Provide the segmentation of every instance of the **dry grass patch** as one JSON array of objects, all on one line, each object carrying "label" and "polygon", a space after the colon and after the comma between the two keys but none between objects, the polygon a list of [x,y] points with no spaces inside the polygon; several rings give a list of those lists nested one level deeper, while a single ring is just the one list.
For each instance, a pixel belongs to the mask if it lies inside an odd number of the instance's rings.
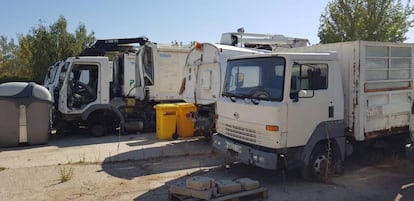
[{"label": "dry grass patch", "polygon": [[71,180],[74,174],[74,171],[72,167],[70,167],[60,166],[59,169],[59,175],[60,179],[59,179],[61,183],[67,182],[67,181]]}]

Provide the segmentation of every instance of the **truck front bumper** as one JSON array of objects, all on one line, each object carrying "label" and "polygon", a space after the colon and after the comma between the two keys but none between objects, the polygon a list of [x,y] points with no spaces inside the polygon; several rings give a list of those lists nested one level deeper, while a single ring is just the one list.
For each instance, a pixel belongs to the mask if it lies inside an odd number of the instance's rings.
[{"label": "truck front bumper", "polygon": [[216,153],[228,155],[238,160],[243,163],[256,166],[263,168],[272,170],[276,170],[277,168],[278,154],[274,153],[265,152],[237,142],[220,134],[215,133],[212,138],[213,145],[213,149]]}]

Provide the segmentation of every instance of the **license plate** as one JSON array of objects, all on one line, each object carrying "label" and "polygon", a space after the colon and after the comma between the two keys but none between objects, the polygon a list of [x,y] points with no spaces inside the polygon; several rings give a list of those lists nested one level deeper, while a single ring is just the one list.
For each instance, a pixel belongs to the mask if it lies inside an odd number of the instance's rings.
[{"label": "license plate", "polygon": [[233,143],[226,141],[226,148],[234,151],[238,153],[241,153],[241,146],[239,145],[237,145]]}]

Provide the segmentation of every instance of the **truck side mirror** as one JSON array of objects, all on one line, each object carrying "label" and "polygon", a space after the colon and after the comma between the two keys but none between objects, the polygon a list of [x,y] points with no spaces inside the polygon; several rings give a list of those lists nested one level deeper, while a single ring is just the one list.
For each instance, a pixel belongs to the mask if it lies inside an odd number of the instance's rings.
[{"label": "truck side mirror", "polygon": [[301,98],[312,98],[314,95],[314,90],[300,90],[298,94],[298,97]]}]

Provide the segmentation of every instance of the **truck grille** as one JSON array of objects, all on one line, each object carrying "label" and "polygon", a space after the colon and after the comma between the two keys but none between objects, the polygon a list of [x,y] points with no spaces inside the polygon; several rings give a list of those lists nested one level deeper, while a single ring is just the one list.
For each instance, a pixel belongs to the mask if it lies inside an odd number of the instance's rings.
[{"label": "truck grille", "polygon": [[223,124],[223,128],[225,135],[244,141],[255,143],[257,143],[257,135],[260,134],[259,131],[252,129],[244,128],[242,127],[229,124]]}]

